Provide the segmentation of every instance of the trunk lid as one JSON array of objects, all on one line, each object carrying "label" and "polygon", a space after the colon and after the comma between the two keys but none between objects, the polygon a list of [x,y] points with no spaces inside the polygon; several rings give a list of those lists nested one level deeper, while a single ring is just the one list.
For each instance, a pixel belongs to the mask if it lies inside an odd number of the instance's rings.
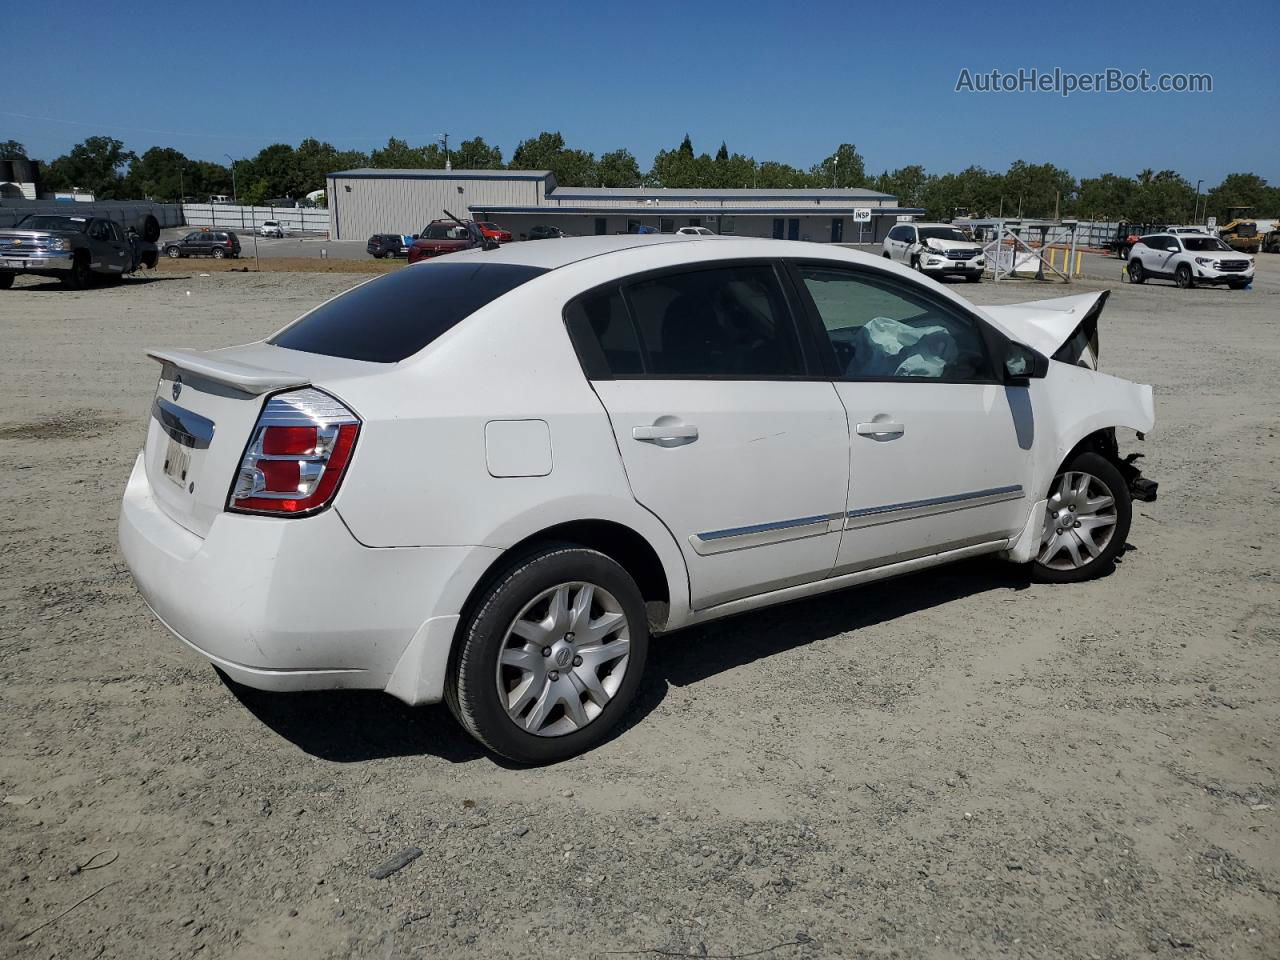
[{"label": "trunk lid", "polygon": [[169,517],[197,536],[205,537],[215,518],[223,512],[245,448],[267,397],[281,391],[352,376],[384,366],[302,353],[261,343],[213,351],[153,350],[147,354],[163,366],[151,408],[144,454],[145,471],[157,503]]}]

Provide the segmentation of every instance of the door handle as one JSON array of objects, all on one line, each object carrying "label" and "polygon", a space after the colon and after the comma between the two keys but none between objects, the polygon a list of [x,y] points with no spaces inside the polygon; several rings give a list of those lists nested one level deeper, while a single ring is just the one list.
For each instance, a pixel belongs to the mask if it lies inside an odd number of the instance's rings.
[{"label": "door handle", "polygon": [[632,435],[635,440],[653,443],[662,446],[676,446],[694,442],[698,437],[698,429],[695,425],[687,424],[672,424],[664,425],[656,424],[651,426],[635,426],[632,430]]},{"label": "door handle", "polygon": [[856,433],[861,436],[868,436],[878,439],[894,439],[905,434],[905,428],[903,424],[883,421],[872,421],[874,422],[860,423],[856,424]]}]

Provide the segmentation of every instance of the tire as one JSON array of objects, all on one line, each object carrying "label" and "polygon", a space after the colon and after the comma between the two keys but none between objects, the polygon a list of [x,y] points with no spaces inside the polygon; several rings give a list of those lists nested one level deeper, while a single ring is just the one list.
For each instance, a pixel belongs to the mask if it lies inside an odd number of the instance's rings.
[{"label": "tire", "polygon": [[892,260],[892,258],[889,252],[886,251],[882,253],[883,258]]},{"label": "tire", "polygon": [[1140,260],[1134,259],[1129,262],[1128,269],[1129,282],[1135,284],[1143,284],[1146,279],[1145,271]]},{"label": "tire", "polygon": [[1130,248],[1126,246],[1121,246],[1118,250],[1118,255],[1121,260],[1128,260],[1130,256]]},{"label": "tire", "polygon": [[1240,290],[1244,289],[1248,286],[1248,282],[1234,281],[1230,281],[1228,285],[1231,289],[1236,290]]},{"label": "tire", "polygon": [[966,275],[966,282],[973,283],[977,283],[981,282],[982,278],[981,272],[977,274]]},{"label": "tire", "polygon": [[148,214],[144,220],[141,235],[144,240],[151,243],[155,243],[158,239],[160,235],[160,226],[155,216]]},{"label": "tire", "polygon": [[175,246],[171,246],[166,248],[165,252],[168,257],[172,259],[177,259],[181,257],[181,251],[179,247]]},{"label": "tire", "polygon": [[0,272],[0,290],[9,289],[13,287],[15,278],[15,274],[11,272]]},{"label": "tire", "polygon": [[1127,485],[1116,466],[1097,452],[1077,453],[1056,475],[1050,487],[1045,529],[1039,554],[1032,564],[1032,578],[1046,583],[1076,583],[1100,577],[1111,570],[1127,539],[1132,519],[1132,501]]},{"label": "tire", "polygon": [[223,259],[226,255],[225,249],[221,247],[213,247],[211,253],[212,257],[216,259]]},{"label": "tire", "polygon": [[1189,265],[1181,264],[1175,269],[1175,283],[1179,288],[1186,289],[1194,288],[1195,284]]},{"label": "tire", "polygon": [[923,275],[924,271],[919,257],[916,256],[912,258],[910,265],[912,269],[922,274]]},{"label": "tire", "polygon": [[[602,553],[570,544],[555,544],[523,557],[492,582],[464,622],[446,684],[446,703],[461,725],[491,751],[523,764],[555,763],[591,749],[603,742],[619,724],[638,688],[646,659],[649,636],[645,606],[638,587],[623,567]],[[587,613],[573,618],[588,585],[592,590]],[[584,642],[579,636],[594,616],[596,634]],[[552,606],[558,599],[565,612],[555,618]],[[583,677],[594,677],[594,695]],[[517,623],[525,624],[520,633],[512,632]],[[548,709],[548,698],[559,696]]]},{"label": "tire", "polygon": [[82,290],[87,288],[92,284],[93,276],[87,255],[82,251],[78,251],[74,256],[72,268],[61,277],[62,286],[69,289]]}]

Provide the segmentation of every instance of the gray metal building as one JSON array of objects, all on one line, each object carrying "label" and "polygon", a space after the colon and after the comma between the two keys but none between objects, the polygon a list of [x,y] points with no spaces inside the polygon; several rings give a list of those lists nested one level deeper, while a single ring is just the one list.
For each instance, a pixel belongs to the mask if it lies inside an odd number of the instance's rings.
[{"label": "gray metal building", "polygon": [[[332,238],[357,241],[376,233],[418,234],[425,224],[450,212],[461,219],[493,220],[520,237],[536,225],[554,225],[572,235],[635,233],[642,227],[670,233],[684,226],[705,226],[719,234],[833,242],[879,242],[897,220],[923,214],[921,209],[899,207],[893,196],[866,189],[721,189],[559,187],[549,171],[359,169],[329,174],[326,184]],[[870,220],[854,219],[860,209]]]}]

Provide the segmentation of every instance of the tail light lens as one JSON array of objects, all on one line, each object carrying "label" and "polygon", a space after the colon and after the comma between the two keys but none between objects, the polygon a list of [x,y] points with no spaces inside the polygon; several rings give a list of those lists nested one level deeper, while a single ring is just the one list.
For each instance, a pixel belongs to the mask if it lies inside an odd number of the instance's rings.
[{"label": "tail light lens", "polygon": [[253,430],[228,499],[227,509],[233,512],[295,516],[309,515],[327,507],[335,496],[350,459],[362,423],[359,418],[335,398],[313,387],[274,395],[268,400]]}]

